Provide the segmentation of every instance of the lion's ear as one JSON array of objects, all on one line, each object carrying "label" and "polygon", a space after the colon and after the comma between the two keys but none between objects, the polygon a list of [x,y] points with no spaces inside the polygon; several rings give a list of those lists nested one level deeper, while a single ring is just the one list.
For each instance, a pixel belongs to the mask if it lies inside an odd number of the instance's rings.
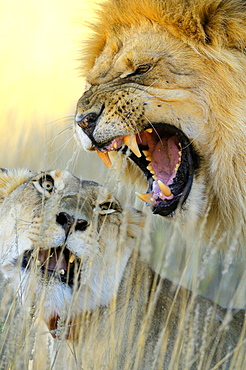
[{"label": "lion's ear", "polygon": [[11,170],[3,168],[0,168],[0,203],[3,201],[6,196],[19,186],[27,181],[32,177],[35,176],[29,170],[25,169],[17,169]]},{"label": "lion's ear", "polygon": [[206,43],[214,45],[218,45],[231,48],[244,49],[246,46],[246,30],[245,26],[246,22],[246,10],[245,1],[240,0],[238,1],[219,1],[209,0],[207,1],[198,1],[197,6],[194,11],[194,13],[198,12],[198,16],[200,19],[200,23],[205,31],[206,39]]}]

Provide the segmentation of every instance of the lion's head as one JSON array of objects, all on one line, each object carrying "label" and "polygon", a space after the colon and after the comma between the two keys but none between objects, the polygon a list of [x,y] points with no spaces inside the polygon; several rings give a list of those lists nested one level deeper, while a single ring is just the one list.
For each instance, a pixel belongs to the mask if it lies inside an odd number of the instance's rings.
[{"label": "lion's head", "polygon": [[65,320],[71,320],[83,311],[91,311],[101,306],[107,306],[111,301],[119,287],[128,260],[136,244],[136,238],[143,223],[143,216],[140,212],[127,209],[123,210],[119,203],[109,191],[96,183],[88,181],[81,181],[66,171],[53,171],[34,174],[24,170],[11,171],[7,170],[0,170],[0,264],[2,272],[10,279],[23,303],[31,306],[32,302],[37,302],[41,300],[42,317],[50,329],[55,329],[59,318],[65,315]]},{"label": "lion's head", "polygon": [[231,242],[235,229],[239,230],[245,222],[245,172],[246,148],[245,144],[246,90],[246,8],[243,0],[177,1],[153,0],[125,1],[107,0],[101,7],[98,20],[93,26],[94,33],[88,42],[83,56],[87,90],[78,101],[75,124],[75,135],[84,149],[97,151],[109,167],[113,154],[120,153],[126,154],[144,174],[148,182],[147,194],[138,194],[140,198],[150,205],[154,213],[166,216],[182,215],[184,221],[201,222],[206,218],[205,235],[211,237],[216,223],[220,225],[216,231],[220,237],[226,232]]}]

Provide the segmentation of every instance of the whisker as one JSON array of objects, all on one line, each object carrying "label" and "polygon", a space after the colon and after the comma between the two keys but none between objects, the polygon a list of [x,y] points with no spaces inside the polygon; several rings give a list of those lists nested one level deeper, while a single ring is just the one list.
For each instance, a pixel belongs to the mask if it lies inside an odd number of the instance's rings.
[{"label": "whisker", "polygon": [[65,122],[67,122],[73,119],[74,119],[74,115],[70,114],[72,115],[69,115],[62,117],[59,118],[48,122],[45,124],[48,126],[52,124],[52,125],[57,124],[61,124]]},{"label": "whisker", "polygon": [[155,132],[161,142],[162,142],[162,140],[160,136],[155,127],[149,119],[144,115],[144,117],[149,123]]},{"label": "whisker", "polygon": [[72,136],[66,140],[62,145],[52,151],[50,151],[50,154],[56,153],[58,150],[60,155],[61,154],[62,154],[68,145],[71,141],[72,139],[73,141],[73,136]]},{"label": "whisker", "polygon": [[60,137],[62,134],[67,133],[67,132],[72,130],[73,128],[74,127],[71,126],[67,127],[58,133],[54,138],[49,141],[48,141],[47,145],[53,146],[56,139]]},{"label": "whisker", "polygon": [[67,162],[67,164],[65,168],[67,170],[69,169],[70,165],[73,165],[73,171],[75,168],[75,164],[78,158],[79,152],[80,152],[80,148],[76,145],[74,145],[74,151],[73,149],[72,154],[70,158]]}]

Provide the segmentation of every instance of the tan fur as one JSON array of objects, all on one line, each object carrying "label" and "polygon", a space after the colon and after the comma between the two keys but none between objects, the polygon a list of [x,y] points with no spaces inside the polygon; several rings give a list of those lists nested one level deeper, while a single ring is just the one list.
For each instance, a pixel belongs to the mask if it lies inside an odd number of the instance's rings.
[{"label": "tan fur", "polygon": [[[206,223],[202,232],[205,240],[213,236],[220,248],[228,250],[233,243],[238,251],[245,251],[246,181],[245,173],[246,159],[246,134],[245,130],[246,118],[246,58],[245,54],[246,40],[246,9],[245,2],[240,0],[210,0],[206,1],[166,0],[109,0],[103,3],[98,13],[98,19],[92,27],[94,32],[86,44],[83,54],[83,71],[87,81],[92,86],[78,102],[77,118],[90,113],[98,113],[103,106],[103,112],[96,122],[93,137],[98,143],[107,142],[119,136],[140,132],[153,122],[163,122],[178,127],[186,134],[201,158],[201,163],[194,179],[193,187],[180,220],[180,228],[184,223],[184,237],[186,230],[190,234]],[[93,145],[76,123],[75,131],[77,139],[86,150],[93,150]],[[150,72],[129,80],[128,76],[139,66],[147,64],[151,65]],[[215,227],[219,222],[219,226],[214,237]]]},{"label": "tan fur", "polygon": [[[7,194],[0,207],[0,264],[3,271],[10,280],[18,295],[28,323],[30,334],[35,330],[35,343],[31,342],[32,335],[27,334],[20,353],[15,354],[20,360],[32,349],[32,364],[34,369],[52,368],[83,369],[142,369],[179,368],[186,369],[209,368],[223,365],[224,369],[234,364],[243,369],[245,358],[245,339],[244,310],[238,313],[223,309],[211,301],[195,295],[181,287],[175,286],[169,281],[155,274],[139,255],[139,245],[144,224],[144,214],[133,209],[124,209],[109,191],[93,182],[81,181],[65,171],[52,171],[31,176],[21,185],[22,171],[8,171],[9,177],[15,177],[17,187]],[[82,261],[79,267],[80,280],[79,287],[71,289],[66,283],[61,282],[57,270],[49,280],[42,275],[35,261],[41,258],[41,253],[50,248],[66,248]],[[32,256],[24,269],[22,264],[23,253],[32,249]],[[46,353],[47,348],[44,340],[47,336],[53,347],[51,361]],[[64,220],[64,213],[74,218],[68,228]],[[86,220],[88,224],[84,230],[77,228]],[[21,328],[17,326],[14,333],[17,338]],[[7,174],[0,172],[0,182]],[[45,322],[53,338],[44,327]],[[4,363],[8,364],[8,351]]]}]

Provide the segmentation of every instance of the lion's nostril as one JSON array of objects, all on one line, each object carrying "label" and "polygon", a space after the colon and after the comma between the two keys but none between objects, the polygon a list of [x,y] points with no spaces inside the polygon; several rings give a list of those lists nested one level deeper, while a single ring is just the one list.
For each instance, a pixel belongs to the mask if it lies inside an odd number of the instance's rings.
[{"label": "lion's nostril", "polygon": [[56,217],[56,222],[60,225],[61,225],[64,230],[65,230],[66,234],[68,233],[73,225],[75,230],[84,231],[89,225],[89,223],[84,219],[76,219],[72,216],[65,212],[60,212]]},{"label": "lion's nostril", "polygon": [[96,125],[96,122],[100,114],[97,114],[93,112],[86,115],[76,115],[76,121],[79,126],[83,129],[85,129],[93,127]]},{"label": "lion's nostril", "polygon": [[60,212],[56,217],[56,222],[60,225],[61,225],[63,229],[64,229],[66,233],[69,231],[75,220],[74,221],[74,217],[65,212]]},{"label": "lion's nostril", "polygon": [[75,118],[75,122],[78,123],[82,121],[84,116],[83,114],[76,114]]},{"label": "lion's nostril", "polygon": [[89,224],[86,220],[82,219],[77,219],[76,221],[75,230],[84,231],[89,225]]},{"label": "lion's nostril", "polygon": [[[92,141],[93,139],[93,133],[96,126],[98,122],[99,117],[101,116],[106,106],[102,103],[98,104],[94,106],[89,110],[86,111],[82,109],[83,107],[81,106],[82,102],[80,100],[77,108],[77,112],[75,117],[75,121],[76,123]],[[80,113],[81,109],[83,111]]]}]

